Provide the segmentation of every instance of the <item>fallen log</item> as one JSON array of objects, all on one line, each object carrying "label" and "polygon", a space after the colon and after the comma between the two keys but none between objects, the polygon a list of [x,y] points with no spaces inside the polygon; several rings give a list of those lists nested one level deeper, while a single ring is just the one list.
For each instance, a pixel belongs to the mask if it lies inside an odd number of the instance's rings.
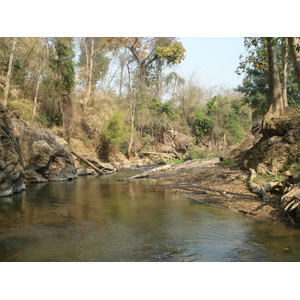
[{"label": "fallen log", "polygon": [[104,174],[103,173],[103,170],[102,170],[98,168],[93,164],[84,158],[83,157],[72,150],[71,149],[71,153],[79,159],[88,165],[93,169],[100,175]]},{"label": "fallen log", "polygon": [[128,178],[122,179],[118,179],[118,181],[122,181],[134,179],[146,178],[150,176],[151,174],[159,172],[168,170],[172,168],[173,166],[173,164],[170,164],[166,165],[149,170],[133,176]]}]

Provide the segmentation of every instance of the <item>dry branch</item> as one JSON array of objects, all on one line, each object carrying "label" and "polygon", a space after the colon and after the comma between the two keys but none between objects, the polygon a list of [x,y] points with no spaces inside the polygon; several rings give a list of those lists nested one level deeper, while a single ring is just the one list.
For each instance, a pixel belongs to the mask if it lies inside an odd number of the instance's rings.
[{"label": "dry branch", "polygon": [[173,164],[170,164],[166,165],[152,169],[148,171],[146,171],[141,173],[128,178],[122,179],[117,180],[119,181],[129,180],[133,179],[146,178],[150,176],[151,174],[159,172],[168,170],[172,168],[173,166]]}]

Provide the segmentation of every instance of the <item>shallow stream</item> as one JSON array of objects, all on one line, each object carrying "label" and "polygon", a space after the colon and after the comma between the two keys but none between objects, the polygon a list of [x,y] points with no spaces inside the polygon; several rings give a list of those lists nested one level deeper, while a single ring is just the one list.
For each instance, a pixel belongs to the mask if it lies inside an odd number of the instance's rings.
[{"label": "shallow stream", "polygon": [[300,261],[300,230],[280,224],[243,216],[230,211],[205,205],[175,194],[154,191],[149,180],[145,179],[133,181],[117,181],[118,178],[124,178],[140,173],[142,169],[131,169],[97,178],[83,177],[73,181],[41,184],[28,184],[25,191],[12,197],[0,198],[0,261],[61,262],[91,261],[100,262],[118,262],[175,261],[179,262],[198,261],[212,262],[235,261],[246,262],[265,261]]}]

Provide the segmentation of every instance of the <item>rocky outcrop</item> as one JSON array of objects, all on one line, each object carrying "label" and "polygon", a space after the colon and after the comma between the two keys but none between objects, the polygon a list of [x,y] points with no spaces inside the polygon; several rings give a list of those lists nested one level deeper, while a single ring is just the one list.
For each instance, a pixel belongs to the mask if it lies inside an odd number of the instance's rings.
[{"label": "rocky outcrop", "polygon": [[183,154],[187,152],[188,148],[188,147],[191,143],[191,138],[188,136],[176,130],[172,129],[173,130],[168,130],[164,137],[164,145],[171,147],[177,152]]},{"label": "rocky outcrop", "polygon": [[0,196],[8,196],[25,189],[25,183],[30,182],[62,181],[77,178],[77,175],[72,154],[66,141],[56,135],[51,131],[46,129],[40,128],[36,125],[26,123],[17,119],[12,116],[8,116],[8,111],[2,107],[0,109]]},{"label": "rocky outcrop", "polygon": [[0,196],[8,196],[14,193],[22,191],[25,187],[24,180],[24,174],[23,163],[20,152],[19,146],[13,132],[13,124],[7,116],[7,111],[1,107],[0,110]]},{"label": "rocky outcrop", "polygon": [[264,138],[260,135],[247,140],[227,156],[234,157],[240,162],[240,166],[244,169],[249,169],[251,168],[255,170],[259,173],[267,173],[276,174],[288,165],[293,163],[298,157],[300,134],[300,116],[295,117],[272,119],[273,127],[273,131],[274,135],[268,139]]},{"label": "rocky outcrop", "polygon": [[[254,188],[249,188],[262,196],[264,201],[268,203],[271,202],[281,208],[283,214],[299,223],[300,219],[300,175],[299,171],[300,161],[300,116],[295,116],[275,118],[271,120],[268,129],[268,138],[263,137],[256,129],[257,136],[249,139],[231,152],[227,157],[235,158],[239,163],[242,169],[249,169],[252,174],[261,173],[270,175],[277,179],[278,175],[284,180],[281,181],[275,180],[268,182],[263,182],[261,178],[259,184],[254,183]],[[249,181],[249,187],[251,183],[251,175]]]},{"label": "rocky outcrop", "polygon": [[58,181],[62,181],[77,178],[76,169],[75,171],[74,161],[67,142],[53,133],[52,131],[28,124],[17,120],[18,121],[14,121],[14,133],[18,141],[22,158],[24,163],[24,172],[25,182],[37,182]]}]

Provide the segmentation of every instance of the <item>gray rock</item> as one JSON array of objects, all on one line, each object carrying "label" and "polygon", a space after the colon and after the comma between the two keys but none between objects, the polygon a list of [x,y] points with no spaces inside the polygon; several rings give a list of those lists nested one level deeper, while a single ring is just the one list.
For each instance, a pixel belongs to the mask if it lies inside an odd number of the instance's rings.
[{"label": "gray rock", "polygon": [[77,176],[72,155],[66,141],[56,135],[50,130],[39,128],[23,122],[14,122],[15,131],[14,132],[19,142],[21,153],[24,163],[24,168],[25,182],[36,182],[59,181],[70,180],[78,177]]},{"label": "gray rock", "polygon": [[1,107],[0,110],[0,196],[8,196],[14,193],[22,191],[25,187],[24,180],[24,174],[23,163],[18,143],[13,133],[13,124],[7,116],[7,111]]}]

